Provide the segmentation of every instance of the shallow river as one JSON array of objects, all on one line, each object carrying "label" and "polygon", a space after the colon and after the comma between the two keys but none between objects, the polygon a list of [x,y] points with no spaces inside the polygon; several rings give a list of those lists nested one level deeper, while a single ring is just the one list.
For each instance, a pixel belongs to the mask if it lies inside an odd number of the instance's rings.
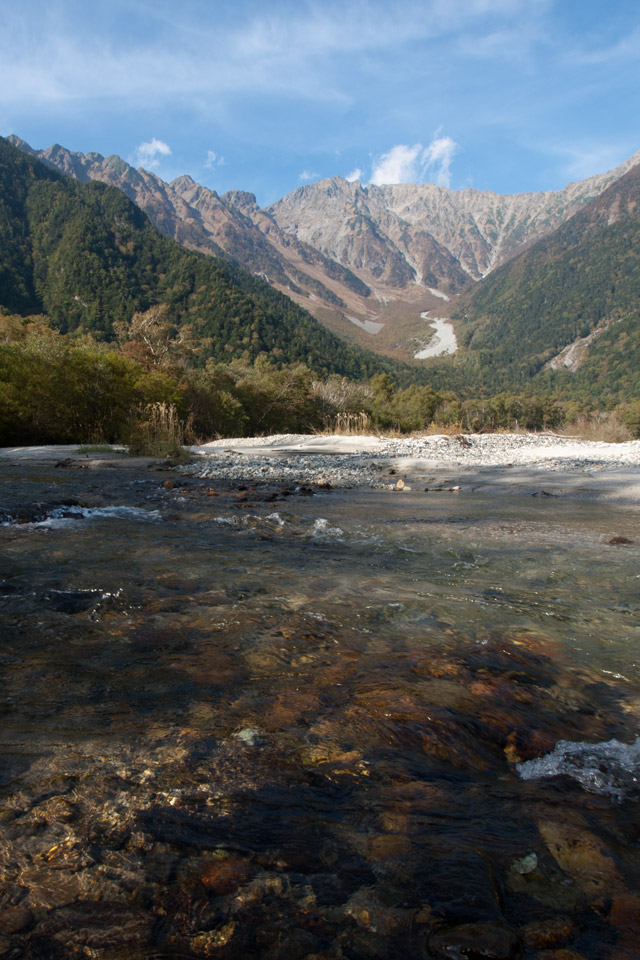
[{"label": "shallow river", "polygon": [[0,782],[0,957],[205,957],[298,960],[317,958],[630,958],[640,956],[640,750],[635,743],[640,719],[639,510],[524,497],[223,487],[193,478],[163,488],[166,472],[3,467],[0,579],[2,698]]}]

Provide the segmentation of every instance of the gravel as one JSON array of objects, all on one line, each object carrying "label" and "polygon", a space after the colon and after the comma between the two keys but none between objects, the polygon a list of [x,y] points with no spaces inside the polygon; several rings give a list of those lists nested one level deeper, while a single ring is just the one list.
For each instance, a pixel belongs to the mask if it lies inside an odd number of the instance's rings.
[{"label": "gravel", "polygon": [[[540,466],[552,471],[590,473],[616,468],[640,466],[640,440],[614,444],[535,434],[436,435],[419,438],[375,438],[361,438],[366,451],[353,453],[359,438],[321,438],[312,435],[282,434],[277,436],[218,440],[192,450],[199,455],[198,461],[183,468],[185,472],[202,478],[351,487],[361,486],[387,488],[394,485],[389,471],[406,466],[402,461],[423,461],[432,468]],[[312,447],[321,442],[328,448],[326,453],[306,452],[304,447]],[[350,448],[350,452],[339,452],[341,446]]]}]

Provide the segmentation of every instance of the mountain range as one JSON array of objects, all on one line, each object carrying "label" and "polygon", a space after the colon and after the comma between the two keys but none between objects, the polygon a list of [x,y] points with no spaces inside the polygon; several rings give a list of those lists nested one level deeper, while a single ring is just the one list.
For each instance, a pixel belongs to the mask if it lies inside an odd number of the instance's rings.
[{"label": "mountain range", "polygon": [[23,316],[44,314],[61,333],[85,331],[97,340],[114,340],[118,325],[127,325],[135,314],[157,307],[177,338],[187,343],[192,364],[203,366],[209,358],[228,362],[236,358],[251,361],[262,355],[272,364],[303,362],[319,374],[336,373],[358,379],[386,369],[384,359],[343,343],[292,301],[263,280],[220,258],[192,252],[157,231],[143,211],[116,188],[98,181],[80,182],[25,154],[0,137],[0,312]]},{"label": "mountain range", "polygon": [[453,190],[433,184],[363,185],[335,177],[304,186],[263,210],[253,194],[237,190],[220,195],[185,175],[167,183],[151,172],[134,168],[117,156],[74,153],[58,145],[37,151],[15,136],[8,138],[18,149],[83,182],[98,180],[116,186],[145,211],[157,228],[191,250],[225,258],[261,277],[296,301],[339,336],[400,359],[411,359],[426,334],[421,312],[443,306],[443,300],[463,292],[557,229],[640,161],[640,151],[614,170],[569,185],[558,191],[505,195],[473,189]]},{"label": "mountain range", "polygon": [[412,359],[432,336],[424,312],[455,329],[459,345],[454,357],[433,356],[419,365],[435,386],[488,391],[535,385],[540,389],[592,392],[616,400],[627,397],[640,383],[640,347],[637,308],[640,274],[637,252],[640,238],[640,151],[616,169],[554,191],[504,196],[472,189],[454,190],[431,184],[363,185],[336,177],[301,187],[264,210],[250,192],[231,191],[221,196],[184,175],[167,184],[151,172],[135,169],[118,157],[73,153],[57,145],[38,152],[14,136],[9,141],[24,152],[88,185],[98,180],[118,188],[144,210],[158,229],[189,249],[234,263],[303,306],[342,340],[341,352],[353,341],[396,359]]}]

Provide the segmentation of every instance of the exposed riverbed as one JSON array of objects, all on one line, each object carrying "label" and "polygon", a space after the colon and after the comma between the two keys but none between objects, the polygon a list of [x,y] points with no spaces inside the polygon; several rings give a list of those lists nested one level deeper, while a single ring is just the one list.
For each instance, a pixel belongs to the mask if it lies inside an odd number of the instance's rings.
[{"label": "exposed riverbed", "polygon": [[438,356],[451,355],[457,351],[458,347],[457,339],[453,326],[449,320],[444,318],[430,317],[431,310],[421,313],[421,318],[427,320],[434,331],[428,343],[418,351],[414,353],[414,359],[426,359]]},{"label": "exposed riverbed", "polygon": [[638,725],[640,718],[638,506],[448,490],[400,492],[387,488],[338,490],[292,479],[186,476],[146,466],[86,465],[71,457],[55,463],[1,462],[3,488],[0,583],[3,635],[0,956],[56,957],[385,958],[632,958],[636,949],[640,900]]}]

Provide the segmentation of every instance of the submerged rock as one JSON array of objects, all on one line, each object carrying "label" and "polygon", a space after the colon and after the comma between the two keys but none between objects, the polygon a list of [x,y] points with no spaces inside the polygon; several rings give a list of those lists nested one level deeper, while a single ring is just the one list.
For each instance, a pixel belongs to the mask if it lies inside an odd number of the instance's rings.
[{"label": "submerged rock", "polygon": [[507,928],[493,924],[461,924],[461,925],[434,933],[428,941],[429,950],[437,957],[459,960],[510,960],[518,955],[518,940],[515,934]]},{"label": "submerged rock", "polygon": [[533,922],[526,925],[518,931],[520,938],[528,947],[539,949],[550,947],[566,942],[575,937],[578,931],[575,922],[568,917],[555,917],[547,920]]},{"label": "submerged rock", "polygon": [[213,896],[220,896],[236,892],[242,886],[248,883],[257,871],[255,867],[250,861],[243,859],[213,860],[198,871],[198,877],[207,892]]},{"label": "submerged rock", "polygon": [[580,825],[545,819],[538,821],[537,825],[549,851],[561,869],[576,882],[590,900],[624,891],[625,887],[614,860],[609,854],[603,851],[603,843],[590,831]]},{"label": "submerged rock", "polygon": [[0,911],[0,933],[6,935],[22,933],[30,927],[33,923],[33,916],[30,910],[23,906],[19,905]]}]

